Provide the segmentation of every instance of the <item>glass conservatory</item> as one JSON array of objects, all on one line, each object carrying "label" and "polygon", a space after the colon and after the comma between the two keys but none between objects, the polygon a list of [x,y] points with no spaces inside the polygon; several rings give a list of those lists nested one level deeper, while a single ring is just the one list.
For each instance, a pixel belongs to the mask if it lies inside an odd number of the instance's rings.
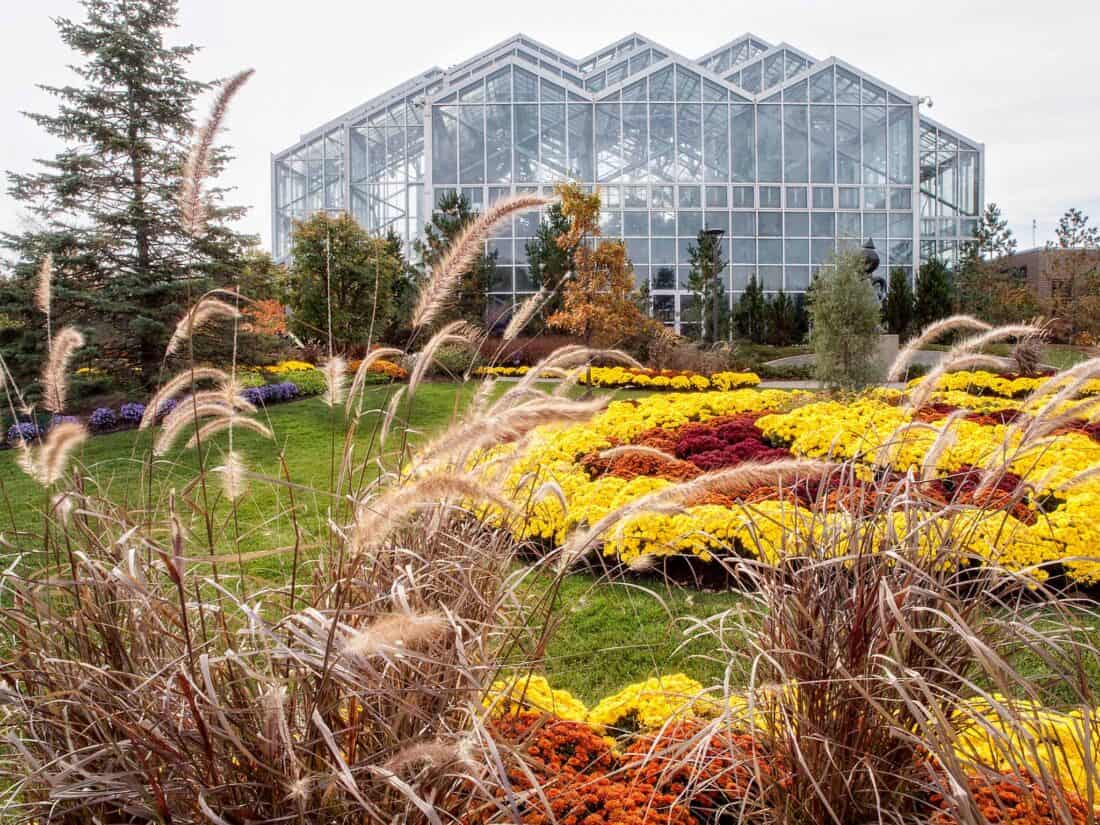
[{"label": "glass conservatory", "polygon": [[[654,316],[680,329],[692,315],[687,289],[688,249],[702,228],[723,230],[726,288],[731,302],[754,273],[767,291],[805,292],[816,269],[827,265],[837,247],[873,239],[885,270],[902,269],[911,276],[920,262],[937,256],[952,265],[975,230],[983,204],[984,146],[928,118],[917,99],[836,58],[819,60],[785,43],[774,45],[748,33],[698,59],[687,59],[642,36],[632,35],[578,61],[520,34],[449,70],[432,69],[320,127],[272,158],[273,244],[276,258],[286,257],[293,223],[318,210],[348,211],[371,232],[396,231],[407,243],[415,238],[440,195],[458,189],[479,209],[509,194],[552,190],[554,182],[570,179],[601,190],[604,235],[624,238],[640,286],[648,284]],[[531,212],[499,228],[488,245],[497,263],[489,291],[493,315],[505,312],[535,289],[525,250],[541,216]]]}]

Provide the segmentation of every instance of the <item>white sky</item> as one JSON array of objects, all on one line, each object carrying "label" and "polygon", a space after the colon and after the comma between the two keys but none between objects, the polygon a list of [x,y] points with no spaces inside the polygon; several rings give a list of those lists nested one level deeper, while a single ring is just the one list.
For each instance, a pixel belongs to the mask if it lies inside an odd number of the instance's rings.
[{"label": "white sky", "polygon": [[[747,30],[773,42],[785,41],[821,59],[834,55],[905,91],[934,98],[933,117],[987,146],[986,200],[1000,203],[1023,248],[1032,246],[1032,220],[1038,220],[1038,244],[1052,238],[1058,217],[1070,206],[1080,207],[1100,225],[1100,4],[1092,0],[904,0],[836,0],[832,2],[697,0],[551,0],[412,3],[404,0],[182,0],[178,40],[203,46],[193,65],[196,78],[220,77],[250,65],[258,72],[238,98],[228,120],[228,138],[238,155],[222,182],[237,188],[236,202],[251,207],[240,228],[270,242],[269,155],[295,142],[299,135],[433,65],[447,68],[520,31],[578,58],[634,30],[681,54],[696,58]],[[0,27],[0,125],[3,135],[2,169],[28,170],[34,158],[51,155],[58,147],[19,112],[51,110],[52,101],[35,83],[69,83],[72,55],[62,47],[50,17],[82,15],[77,0],[4,0]],[[21,212],[5,192],[0,195],[0,228],[16,228]]]}]

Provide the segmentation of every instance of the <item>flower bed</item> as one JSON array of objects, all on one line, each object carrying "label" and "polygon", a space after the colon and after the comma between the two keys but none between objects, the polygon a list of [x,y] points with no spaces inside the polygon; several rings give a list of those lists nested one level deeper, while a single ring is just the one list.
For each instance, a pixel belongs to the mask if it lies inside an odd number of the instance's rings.
[{"label": "flower bed", "polygon": [[[717,372],[708,376],[689,371],[653,370],[617,367],[593,367],[579,372],[578,383],[583,385],[588,384],[590,374],[592,386],[608,388],[642,388],[684,391],[730,390],[755,386],[761,382],[756,374],[729,371]],[[514,377],[526,375],[531,368],[525,366],[511,367],[507,366],[477,367],[475,374],[483,376]]]},{"label": "flower bed", "polygon": [[[732,810],[750,798],[762,777],[782,781],[787,772],[752,733],[753,728],[775,723],[776,716],[762,707],[757,715],[749,715],[746,698],[735,695],[721,701],[684,673],[651,678],[601,700],[590,710],[566,691],[553,689],[541,675],[497,681],[485,699],[494,738],[523,752],[529,773],[517,766],[508,773],[516,788],[529,788],[535,779],[558,821],[643,823],[658,815],[661,822],[699,823],[722,809]],[[954,751],[969,776],[970,792],[991,822],[1004,821],[998,814],[1013,810],[1013,822],[1049,825],[1067,821],[1044,789],[1025,775],[1047,775],[1064,789],[1063,802],[1074,825],[1091,821],[1087,802],[1096,792],[1085,764],[1100,745],[1100,713],[1063,712],[993,696],[998,708],[980,699],[961,705]],[[933,791],[925,801],[937,825],[956,825],[951,801]],[[731,708],[718,734],[700,738],[701,724],[718,716],[725,706]],[[1057,744],[1053,748],[1005,746],[1020,737]],[[544,811],[536,802],[522,812],[524,822],[542,822]],[[1006,738],[995,745],[990,732],[999,731]],[[1003,713],[1011,713],[1018,726],[1009,727]],[[937,766],[929,764],[929,777],[936,775]],[[1005,759],[1005,752],[1013,753],[1013,765]],[[691,759],[683,760],[688,742]]]},{"label": "flower bed", "polygon": [[[784,489],[763,485],[734,497],[713,492],[698,496],[676,512],[638,512],[620,521],[602,540],[602,554],[629,565],[644,556],[690,556],[709,563],[717,555],[734,555],[772,560],[825,529],[851,529],[853,514],[873,513],[875,496],[895,489],[909,471],[919,475],[944,419],[959,410],[952,440],[937,450],[933,477],[916,488],[927,507],[919,517],[895,513],[859,521],[859,529],[907,533],[906,518],[934,518],[930,537],[952,536],[969,552],[1015,570],[1028,570],[1040,578],[1057,569],[1079,584],[1100,583],[1100,523],[1100,475],[1066,486],[1082,472],[1100,466],[1100,426],[1081,419],[1066,421],[1052,436],[1013,459],[999,484],[982,489],[980,469],[1022,438],[1014,417],[1028,415],[1020,403],[976,397],[975,410],[946,402],[963,400],[955,390],[913,415],[897,404],[897,392],[875,391],[849,402],[815,400],[808,393],[742,390],[724,393],[660,394],[637,401],[618,401],[587,424],[537,431],[529,450],[512,466],[510,481],[514,499],[526,503],[547,480],[558,484],[565,500],[544,496],[528,506],[521,536],[560,546],[573,532],[595,523],[619,506],[674,484],[750,461],[768,462],[786,458],[849,459],[863,468],[864,478],[842,489],[822,488],[823,482],[809,479]],[[603,456],[604,450],[635,444],[644,449]],[[1011,495],[1021,478],[1033,486],[1021,496]],[[916,418],[918,424],[896,440],[893,435]],[[947,501],[958,505],[945,517]]]},{"label": "flower bed", "polygon": [[[1027,395],[1050,381],[1050,374],[1033,377],[1010,374],[999,374],[981,370],[952,372],[944,375],[937,380],[936,389],[942,391],[960,391],[975,395],[990,395],[1005,398],[1019,398]],[[1084,395],[1093,395],[1100,394],[1100,380],[1091,380],[1086,383],[1079,394]],[[914,387],[926,379],[919,377],[909,382],[909,387]]]}]

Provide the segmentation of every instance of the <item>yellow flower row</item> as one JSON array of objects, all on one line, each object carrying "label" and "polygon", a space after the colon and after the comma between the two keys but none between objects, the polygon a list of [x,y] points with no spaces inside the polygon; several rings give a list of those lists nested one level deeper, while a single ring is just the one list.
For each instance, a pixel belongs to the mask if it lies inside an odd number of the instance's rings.
[{"label": "yellow flower row", "polygon": [[313,364],[298,360],[285,360],[274,365],[260,368],[266,372],[273,375],[281,375],[292,372],[307,371],[311,371],[317,369]]},{"label": "yellow flower row", "polygon": [[[971,766],[1004,771],[1026,768],[1036,773],[1045,772],[1084,797],[1100,793],[1093,766],[1100,749],[1100,712],[1094,709],[1057,710],[1024,700],[1010,700],[994,693],[989,700],[977,697],[959,707],[955,751],[960,759]],[[553,688],[543,676],[531,675],[496,681],[482,703],[495,716],[522,711],[547,713],[568,721],[588,723],[600,735],[618,731],[654,731],[672,720],[692,718],[715,718],[726,704],[736,715],[747,719],[748,700],[744,696],[734,695],[722,703],[704,693],[702,684],[682,673],[653,677],[628,686],[588,708],[568,691]],[[767,713],[754,717],[754,724],[764,724],[775,716]],[[768,702],[768,696],[762,694],[757,704]],[[796,686],[786,686],[782,692],[796,691]]]},{"label": "yellow flower row", "polygon": [[680,391],[698,391],[717,390],[726,391],[755,386],[760,383],[759,377],[753,373],[726,371],[719,372],[706,376],[699,374],[675,375],[649,374],[621,367],[594,367],[581,373],[578,383],[587,384],[590,379],[593,386],[606,387],[628,387],[670,389]]},{"label": "yellow flower row", "polygon": [[671,719],[715,716],[721,708],[719,704],[703,696],[703,687],[699,682],[681,673],[651,678],[628,686],[616,693],[603,699],[590,709],[567,691],[552,688],[543,676],[531,675],[495,681],[483,703],[493,716],[522,711],[549,713],[567,721],[584,722],[602,734],[611,729],[656,730]]},{"label": "yellow flower row", "polygon": [[[1021,377],[1010,378],[986,371],[962,371],[945,374],[937,381],[936,390],[957,391],[997,395],[1006,398],[1015,398],[1028,395],[1051,380],[1049,377]],[[1100,394],[1100,380],[1093,380],[1086,383],[1081,394],[1087,395]],[[916,386],[926,379],[919,377],[909,382],[910,387]]]},{"label": "yellow flower row", "polygon": [[474,370],[474,374],[480,376],[514,377],[526,375],[531,368],[527,366],[517,366],[513,367],[505,366],[490,366],[486,367],[478,367]]}]

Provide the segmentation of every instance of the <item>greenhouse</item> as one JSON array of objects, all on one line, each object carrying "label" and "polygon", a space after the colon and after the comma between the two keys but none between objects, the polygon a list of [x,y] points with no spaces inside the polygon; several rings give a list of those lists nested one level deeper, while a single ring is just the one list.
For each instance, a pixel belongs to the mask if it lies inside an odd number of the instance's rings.
[{"label": "greenhouse", "polygon": [[[570,179],[602,191],[604,235],[624,238],[640,286],[648,287],[654,315],[677,328],[690,317],[692,296],[686,291],[688,252],[700,229],[722,229],[726,287],[731,302],[754,273],[767,291],[805,292],[816,269],[828,264],[837,247],[873,239],[885,271],[900,268],[912,275],[921,262],[937,256],[952,266],[975,231],[983,203],[984,146],[929,118],[923,99],[881,81],[835,57],[819,60],[792,46],[747,34],[693,61],[635,33],[579,61],[520,34],[449,70],[434,68],[324,124],[272,158],[273,242],[276,258],[287,257],[293,223],[318,210],[349,211],[365,228],[414,240],[441,194],[459,189],[477,209],[511,194],[550,190],[555,182]],[[498,230],[489,247],[496,264],[490,288],[491,314],[504,313],[536,288],[526,260],[526,242],[534,233],[540,215],[529,213]]]}]

